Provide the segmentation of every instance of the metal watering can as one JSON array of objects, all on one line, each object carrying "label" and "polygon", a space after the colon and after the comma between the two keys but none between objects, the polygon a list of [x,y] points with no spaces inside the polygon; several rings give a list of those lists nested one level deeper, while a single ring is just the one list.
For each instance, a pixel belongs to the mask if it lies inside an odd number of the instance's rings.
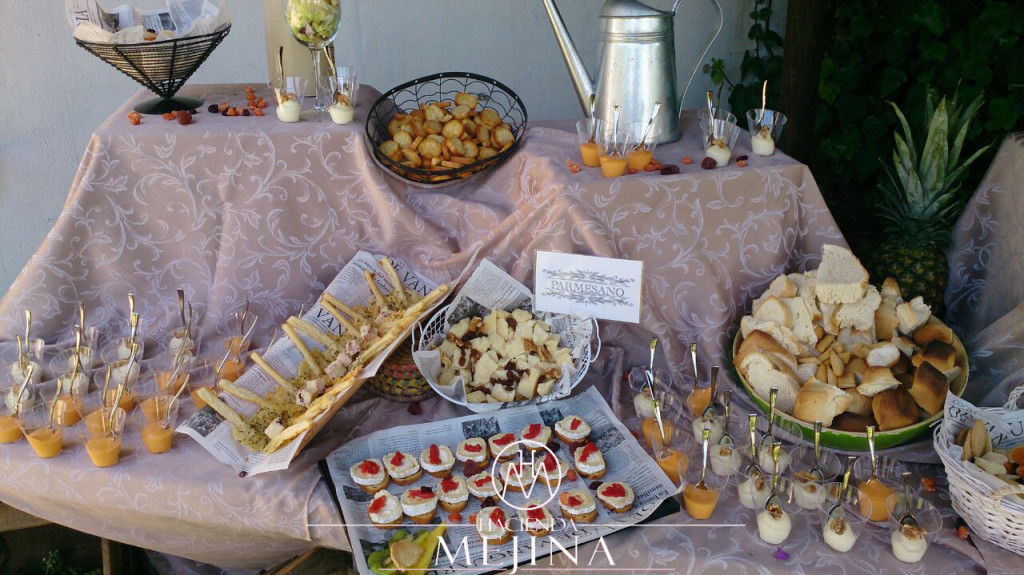
[{"label": "metal watering can", "polygon": [[648,122],[657,102],[661,102],[667,112],[659,114],[653,126],[660,131],[659,143],[676,141],[681,137],[680,120],[683,98],[697,70],[723,26],[723,14],[718,0],[710,0],[717,12],[719,19],[718,28],[695,65],[681,95],[677,91],[673,19],[681,0],[676,0],[669,12],[657,10],[636,0],[607,0],[600,13],[600,58],[596,84],[591,78],[577,51],[553,0],[542,0],[549,17],[586,118],[591,117],[590,98],[595,94],[594,115],[608,125],[612,122],[614,106],[619,106],[622,126],[635,122]]}]

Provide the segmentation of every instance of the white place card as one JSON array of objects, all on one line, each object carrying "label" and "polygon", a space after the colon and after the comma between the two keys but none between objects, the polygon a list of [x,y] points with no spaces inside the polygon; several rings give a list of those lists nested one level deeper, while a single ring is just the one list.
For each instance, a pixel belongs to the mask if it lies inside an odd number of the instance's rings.
[{"label": "white place card", "polygon": [[536,251],[535,268],[534,310],[633,323],[639,323],[642,297],[643,262],[630,260],[541,251]]}]

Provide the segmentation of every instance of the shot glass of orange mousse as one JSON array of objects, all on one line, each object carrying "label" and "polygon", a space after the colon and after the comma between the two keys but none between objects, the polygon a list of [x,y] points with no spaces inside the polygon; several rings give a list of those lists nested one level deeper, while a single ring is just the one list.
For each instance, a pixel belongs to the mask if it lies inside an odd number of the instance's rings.
[{"label": "shot glass of orange mousse", "polygon": [[603,122],[599,119],[591,118],[581,120],[577,122],[576,126],[581,158],[583,165],[590,167],[600,167],[600,135],[603,129]]},{"label": "shot glass of orange mousse", "polygon": [[173,435],[177,422],[180,400],[169,394],[157,394],[141,401],[138,409],[141,437],[146,448],[150,453],[157,454],[169,451],[173,445]]},{"label": "shot glass of orange mousse", "polygon": [[119,462],[123,431],[127,416],[125,410],[119,407],[105,407],[94,412],[93,424],[89,426],[89,419],[84,430],[79,430],[79,434],[91,460],[96,467],[111,467]]},{"label": "shot glass of orange mousse", "polygon": [[63,424],[65,404],[61,403],[51,403],[41,402],[21,413],[20,424],[22,432],[38,457],[45,459],[55,457],[61,453],[63,448]]},{"label": "shot glass of orange mousse", "polygon": [[599,143],[600,153],[600,163],[602,175],[607,178],[622,177],[626,173],[628,166],[627,151],[632,149],[634,142],[629,131],[624,129],[616,131],[609,129],[602,135]]}]

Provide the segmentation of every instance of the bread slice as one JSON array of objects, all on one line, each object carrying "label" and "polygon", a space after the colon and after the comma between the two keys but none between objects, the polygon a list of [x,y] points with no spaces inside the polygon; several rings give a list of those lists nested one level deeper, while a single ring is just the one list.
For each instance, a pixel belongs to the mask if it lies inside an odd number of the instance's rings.
[{"label": "bread slice", "polygon": [[838,335],[840,330],[840,326],[836,317],[836,313],[840,305],[822,302],[819,305],[822,317],[821,320],[822,326],[826,334]]},{"label": "bread slice", "polygon": [[873,330],[867,331],[858,330],[848,327],[841,329],[836,339],[844,349],[851,350],[855,349],[860,345],[870,346],[876,343],[874,336]]},{"label": "bread slice", "polygon": [[744,358],[751,353],[757,352],[769,354],[773,363],[784,367],[790,373],[795,373],[798,366],[795,356],[765,332],[757,331],[752,331],[742,342],[733,363],[738,366],[742,363]]},{"label": "bread slice", "polygon": [[798,365],[796,371],[799,382],[803,384],[815,377],[818,368],[818,364],[812,363],[803,363]]},{"label": "bread slice", "polygon": [[789,278],[798,288],[798,297],[803,300],[807,309],[812,313],[812,322],[817,322],[821,321],[821,312],[819,308],[815,292],[815,288],[817,281],[817,270],[812,270],[802,274],[800,273],[789,274]]},{"label": "bread slice", "polygon": [[915,354],[920,351],[920,348],[910,339],[904,336],[898,334],[891,339],[892,343],[898,347],[903,355],[907,357],[911,357]]},{"label": "bread slice", "polygon": [[768,288],[764,291],[760,297],[755,299],[752,303],[752,314],[756,314],[760,308],[770,296],[774,296],[778,298],[795,297],[798,291],[797,286],[784,274],[779,274],[771,283]]},{"label": "bread slice", "polygon": [[778,296],[770,295],[762,299],[761,303],[757,310],[753,313],[753,317],[760,320],[774,322],[789,329],[793,328],[793,315],[788,305],[781,300]]},{"label": "bread slice", "polygon": [[875,395],[872,401],[872,408],[874,417],[878,423],[878,431],[884,431],[901,428],[916,423],[919,419],[918,407],[912,396],[906,391],[902,390],[888,390]]},{"label": "bread slice", "polygon": [[875,334],[877,339],[881,341],[889,341],[896,335],[899,322],[896,311],[897,306],[902,303],[902,299],[898,299],[882,294],[882,300],[875,312]]},{"label": "bread slice", "polygon": [[802,343],[810,347],[814,347],[818,343],[819,339],[815,329],[814,320],[814,316],[803,298],[796,297],[781,300],[789,308],[791,319],[791,323],[790,327],[795,337]]},{"label": "bread slice", "polygon": [[850,399],[846,412],[864,416],[869,416],[873,415],[872,406],[872,398],[862,394],[856,389],[845,390]]},{"label": "bread slice", "polygon": [[794,374],[788,373],[774,362],[770,354],[755,351],[746,355],[737,367],[744,376],[751,387],[762,399],[768,401],[771,388],[778,388],[777,406],[782,412],[791,413],[801,387]]},{"label": "bread slice", "polygon": [[916,330],[927,322],[931,315],[930,307],[924,303],[923,299],[919,296],[909,302],[905,302],[897,306],[896,311],[899,324],[898,328],[900,333],[907,335],[911,335]]},{"label": "bread slice", "polygon": [[947,344],[951,344],[953,340],[953,331],[948,327],[936,322],[928,322],[914,331],[912,336],[915,343],[923,348],[933,341],[938,340]]},{"label": "bread slice", "polygon": [[792,414],[796,418],[811,423],[820,420],[825,427],[831,427],[834,417],[847,410],[851,400],[848,394],[837,387],[812,379],[802,387],[797,395]]},{"label": "bread slice", "polygon": [[881,295],[885,298],[892,299],[902,304],[903,300],[900,287],[896,279],[890,277],[885,279],[882,284],[881,291]]},{"label": "bread slice", "polygon": [[948,381],[945,375],[930,363],[925,362],[915,371],[913,382],[909,391],[916,404],[933,416],[943,410],[948,388]]},{"label": "bread slice", "polygon": [[867,365],[871,367],[879,367],[892,368],[899,360],[901,356],[900,350],[892,342],[881,342],[872,346],[866,359]]},{"label": "bread slice", "polygon": [[835,313],[835,319],[840,328],[849,327],[862,331],[874,330],[875,318],[875,313],[881,302],[881,297],[874,285],[869,285],[866,289],[864,298],[856,302],[840,305]]},{"label": "bread slice", "polygon": [[911,359],[915,366],[920,366],[925,362],[930,363],[936,368],[941,371],[945,371],[950,369],[955,366],[957,353],[955,348],[951,345],[937,340],[934,340],[924,347],[920,354],[916,355]]},{"label": "bread slice", "polygon": [[884,391],[894,389],[899,387],[900,383],[894,376],[889,368],[885,367],[869,367],[865,370],[861,384],[856,388],[861,394],[868,397],[872,397]]},{"label": "bread slice", "polygon": [[818,269],[815,293],[820,301],[835,304],[854,303],[863,298],[868,282],[868,272],[850,250],[835,245],[825,244],[823,248],[822,261]]},{"label": "bread slice", "polygon": [[804,345],[799,342],[791,330],[777,323],[767,321],[759,320],[751,316],[744,316],[741,320],[741,324],[740,328],[742,337],[747,338],[752,331],[762,331],[768,334],[778,342],[789,352],[796,356],[802,355],[806,350]]}]

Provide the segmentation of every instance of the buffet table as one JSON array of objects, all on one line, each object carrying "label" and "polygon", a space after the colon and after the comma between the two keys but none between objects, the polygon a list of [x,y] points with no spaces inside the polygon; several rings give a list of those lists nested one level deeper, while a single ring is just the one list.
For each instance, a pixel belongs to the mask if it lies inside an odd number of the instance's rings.
[{"label": "buffet table", "polygon": [[[354,124],[280,123],[272,116],[228,117],[201,111],[189,127],[148,115],[139,126],[130,126],[126,114],[145,93],[137,94],[97,129],[87,148],[67,201],[51,232],[0,303],[0,330],[7,344],[22,330],[22,309],[34,310],[34,331],[51,343],[68,340],[79,300],[87,304],[87,323],[100,329],[102,339],[127,335],[127,293],[135,292],[149,359],[177,319],[176,287],[204,306],[198,323],[204,335],[204,356],[218,355],[229,314],[241,310],[247,298],[259,317],[255,345],[267,344],[279,322],[313,300],[359,248],[401,257],[426,276],[442,279],[461,271],[475,250],[530,286],[536,249],[639,259],[645,262],[644,306],[640,326],[602,323],[602,338],[608,345],[584,383],[604,386],[619,410],[623,402],[621,370],[645,357],[648,337],[658,335],[677,383],[693,382],[687,345],[699,341],[702,378],[711,363],[721,363],[743,307],[779,273],[815,267],[823,244],[844,242],[807,168],[780,153],[770,158],[751,156],[748,166],[702,171],[695,115],[684,117],[684,139],[656,151],[661,162],[678,164],[684,155],[695,159],[677,175],[643,174],[607,180],[594,168],[572,175],[564,161],[579,155],[571,122],[533,123],[519,152],[494,172],[433,192],[408,185],[375,167],[363,136],[363,121],[376,93],[364,87]],[[410,416],[404,406],[372,398],[364,391],[356,396],[285,472],[242,478],[181,435],[170,454],[145,454],[135,429],[126,432],[125,460],[108,470],[92,467],[77,437],[56,460],[36,460],[25,441],[0,448],[0,500],[51,521],[143,547],[233,569],[263,568],[316,545],[347,549],[346,535],[315,463],[349,439],[395,422],[406,424],[464,414],[462,410],[436,399],[424,402],[422,415]],[[817,532],[795,530],[788,560],[776,560],[750,528],[697,526],[632,529],[610,538],[619,568],[744,572],[807,570],[848,571],[980,572],[1019,564],[1020,557],[981,545],[985,556],[947,531],[923,564],[908,567],[892,558],[881,529],[857,555],[838,556],[828,551]],[[216,102],[244,103],[244,85],[186,87],[181,93]],[[714,516],[715,523],[750,525],[750,514],[735,504],[735,493]],[[734,155],[749,154],[749,135],[743,133]],[[691,524],[680,512],[659,523]]]}]

